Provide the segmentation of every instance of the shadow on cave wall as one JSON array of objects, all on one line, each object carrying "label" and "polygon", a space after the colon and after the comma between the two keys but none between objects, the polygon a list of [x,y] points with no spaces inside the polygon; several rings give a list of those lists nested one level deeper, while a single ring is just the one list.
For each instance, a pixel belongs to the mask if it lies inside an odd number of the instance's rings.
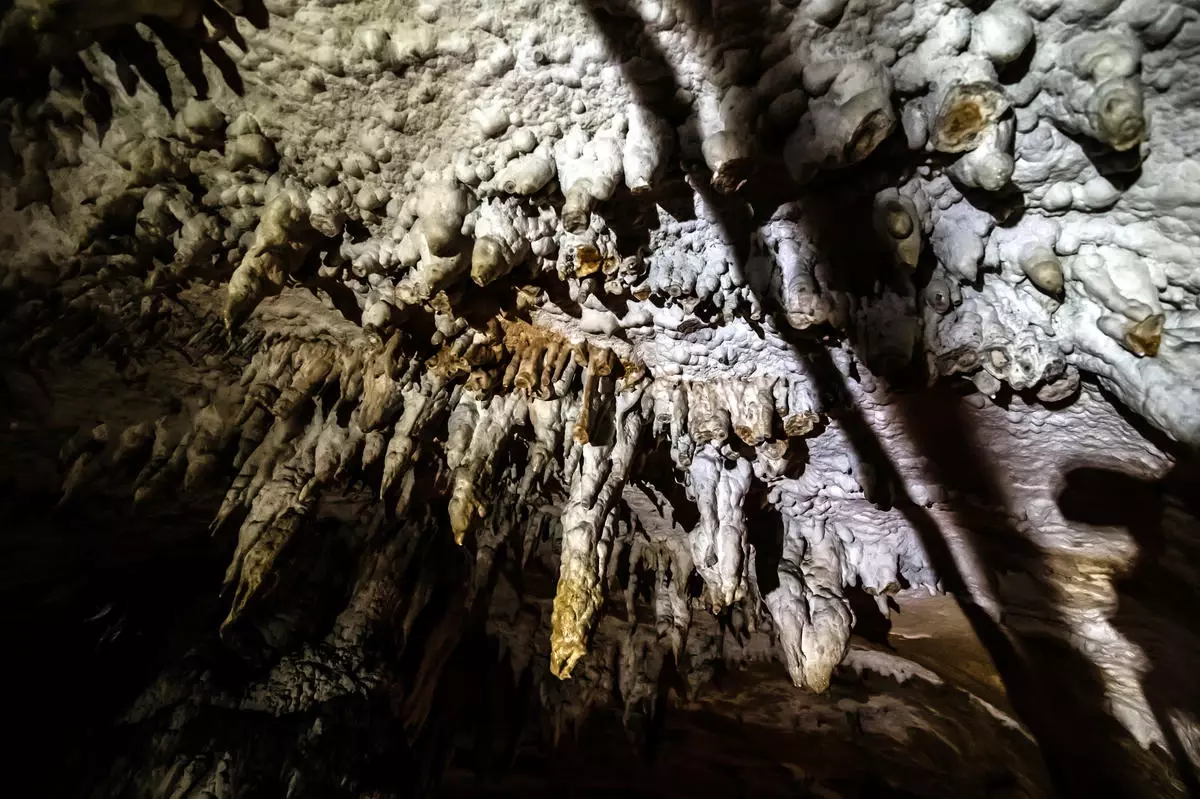
[{"label": "shadow on cave wall", "polygon": [[117,79],[131,97],[143,80],[171,116],[176,113],[175,99],[166,70],[160,61],[153,40],[145,38],[136,25],[143,24],[170,55],[202,101],[208,97],[209,84],[203,68],[206,56],[230,88],[240,95],[245,88],[236,64],[221,43],[227,41],[245,53],[246,43],[237,28],[236,17],[244,18],[259,30],[267,28],[269,15],[264,0],[239,0],[222,4],[216,0],[206,0],[198,5],[190,28],[180,27],[180,21],[166,18],[180,9],[166,7],[155,15],[152,4],[132,16],[116,2],[102,8],[87,2],[20,4],[13,10],[11,1],[0,7],[0,18],[5,24],[0,30],[0,99],[12,97],[25,101],[37,100],[53,86],[52,69],[56,70],[63,86],[78,91],[89,114],[103,130],[113,118],[113,100],[110,89],[95,77],[79,53],[92,41],[111,59]]},{"label": "shadow on cave wall", "polygon": [[[1056,792],[1069,796],[1159,796],[1166,788],[1151,776],[1152,758],[1140,750],[1125,729],[1106,711],[1105,681],[1098,668],[1066,641],[1069,633],[1045,553],[1011,523],[1000,476],[994,472],[959,396],[944,386],[903,394],[897,403],[908,437],[931,465],[932,477],[947,490],[949,508],[982,570],[987,594],[1001,602],[1002,618],[999,622],[974,600],[952,554],[950,543],[934,517],[907,495],[901,476],[856,403],[823,341],[805,331],[792,331],[783,323],[780,328],[809,365],[809,374],[820,390],[830,416],[838,420],[860,460],[873,465],[893,491],[894,504],[917,533],[936,570],[991,657],[1018,717],[1036,738]],[[682,129],[682,138],[698,133],[686,122],[690,111],[667,58],[644,28],[629,0],[583,0],[592,18],[621,62],[626,78],[642,103]],[[710,186],[711,175],[702,161],[679,163],[692,187],[713,211],[744,272],[747,266],[753,215],[764,219],[779,203],[777,175],[785,175],[779,151],[760,148],[755,154],[757,170],[736,197],[722,197]],[[733,5],[734,15],[718,19],[713,4],[698,0],[689,4],[685,22],[713,39],[723,38],[757,56],[764,51],[772,10],[766,0],[747,0]],[[871,226],[868,207],[860,218],[819,219],[815,239],[835,269],[856,271],[860,253],[840,247]],[[1147,676],[1146,687],[1161,724],[1169,707],[1193,707],[1195,698],[1177,695],[1176,679],[1189,686],[1188,673],[1166,673],[1155,666]],[[1031,589],[1019,607],[1007,605],[997,583],[1001,573],[1018,570],[1029,577]],[[1002,619],[1022,613],[1048,622],[1063,638],[1017,632]],[[1148,531],[1137,519],[1154,517],[1161,495],[1133,514],[1121,515],[1145,547]],[[1169,747],[1190,792],[1197,796],[1181,743],[1173,736]],[[1164,642],[1139,640],[1138,631],[1128,624],[1121,628],[1153,658]],[[1110,482],[1117,501],[1141,494],[1118,478]],[[840,175],[854,181],[865,165],[845,169]],[[744,198],[767,201],[750,212]],[[765,310],[774,305],[768,296],[757,297]],[[631,60],[653,68],[631,69]],[[644,74],[659,76],[654,82],[644,83]]]},{"label": "shadow on cave wall", "polygon": [[1189,797],[1200,797],[1200,781],[1170,717],[1174,709],[1195,715],[1200,709],[1200,688],[1195,681],[1195,665],[1200,662],[1200,622],[1195,615],[1179,611],[1193,605],[1198,587],[1186,569],[1200,558],[1200,542],[1177,533],[1200,518],[1200,500],[1195,491],[1200,482],[1200,470],[1194,460],[1182,457],[1171,471],[1159,481],[1150,481],[1121,472],[1118,463],[1110,467],[1082,466],[1068,472],[1057,502],[1065,518],[1084,524],[1128,531],[1139,549],[1133,569],[1113,582],[1119,602],[1110,620],[1123,636],[1143,650],[1149,663],[1140,684]]}]

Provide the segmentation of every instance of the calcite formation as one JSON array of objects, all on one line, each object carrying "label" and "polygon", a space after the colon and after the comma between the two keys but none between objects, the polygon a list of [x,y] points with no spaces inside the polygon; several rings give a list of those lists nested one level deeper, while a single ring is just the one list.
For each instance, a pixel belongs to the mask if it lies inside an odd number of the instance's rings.
[{"label": "calcite formation", "polygon": [[[154,517],[172,502],[191,503],[228,563],[212,647],[262,667],[235,680],[214,677],[210,648],[166,664],[122,717],[141,734],[101,784],[112,795],[401,795],[430,788],[445,769],[461,709],[449,675],[485,671],[469,653],[489,640],[509,677],[561,723],[613,702],[662,713],[669,694],[693,703],[725,668],[778,660],[799,695],[837,690],[838,675],[873,671],[899,685],[953,682],[934,666],[861,644],[867,623],[948,595],[1008,691],[1009,712],[967,687],[957,728],[890,697],[860,708],[890,747],[918,730],[960,753],[989,724],[1036,746],[1028,772],[1004,765],[1021,794],[1123,789],[1157,796],[1197,786],[1200,695],[1163,677],[1200,650],[1188,620],[1139,622],[1117,586],[1197,533],[1187,467],[1200,438],[1200,163],[1197,152],[1200,14],[1173,0],[720,0],[420,0],[248,0],[78,3],[27,0],[2,11],[0,235],[3,347],[13,430],[55,430],[59,514],[112,504]],[[217,733],[199,750],[185,733],[217,709],[314,720],[295,746],[316,752],[329,707],[383,695],[412,769],[392,783],[352,756],[322,769]],[[1075,499],[1091,469],[1155,495],[1140,517],[1090,512],[1113,498]],[[1182,560],[1171,579],[1196,587]]]}]

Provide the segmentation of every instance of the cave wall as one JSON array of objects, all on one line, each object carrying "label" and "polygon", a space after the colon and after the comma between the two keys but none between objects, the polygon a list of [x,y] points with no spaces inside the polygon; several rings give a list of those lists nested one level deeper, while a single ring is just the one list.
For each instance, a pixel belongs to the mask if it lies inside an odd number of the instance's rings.
[{"label": "cave wall", "polygon": [[[29,756],[49,761],[48,794],[231,796],[642,790],[692,796],[706,785],[757,786],[758,792],[1181,795],[1198,784],[1196,581],[1197,307],[1196,10],[1168,0],[476,2],[17,2],[4,7],[0,228],[4,547],[9,623],[22,647]],[[670,776],[697,755],[707,764],[684,779]]]}]

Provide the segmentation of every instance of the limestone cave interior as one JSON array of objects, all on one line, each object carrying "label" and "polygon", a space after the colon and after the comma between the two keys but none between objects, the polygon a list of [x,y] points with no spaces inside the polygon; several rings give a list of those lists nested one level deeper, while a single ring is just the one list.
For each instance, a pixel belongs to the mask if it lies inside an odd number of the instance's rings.
[{"label": "limestone cave interior", "polygon": [[9,670],[10,796],[229,799],[236,797],[1200,797],[1200,11],[1197,0],[0,0],[0,589]]}]

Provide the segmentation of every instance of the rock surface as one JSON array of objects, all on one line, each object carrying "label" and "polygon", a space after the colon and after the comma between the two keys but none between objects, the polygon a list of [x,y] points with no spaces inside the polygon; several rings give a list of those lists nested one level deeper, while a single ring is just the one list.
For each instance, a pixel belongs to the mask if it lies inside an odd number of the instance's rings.
[{"label": "rock surface", "polygon": [[[1197,473],[1192,452],[1200,442],[1200,118],[1200,13],[1169,0],[806,0],[802,2],[255,0],[75,3],[29,0],[0,10],[0,365],[0,493],[11,628],[28,651],[29,750],[51,762],[51,795],[365,796],[637,790],[693,797],[709,788],[774,795],[1183,795],[1200,787]],[[82,755],[54,751],[71,714],[69,740]]]}]

